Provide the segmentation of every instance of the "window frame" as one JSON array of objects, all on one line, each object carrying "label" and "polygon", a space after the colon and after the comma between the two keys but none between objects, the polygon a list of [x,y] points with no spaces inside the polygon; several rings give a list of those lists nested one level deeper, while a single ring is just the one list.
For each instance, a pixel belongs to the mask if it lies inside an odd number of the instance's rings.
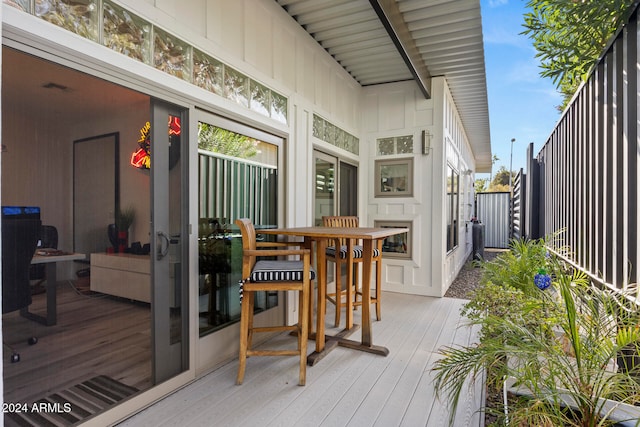
[{"label": "window frame", "polygon": [[446,240],[446,253],[449,253],[456,249],[459,245],[459,235],[458,231],[459,215],[460,185],[460,172],[449,162],[447,162],[446,187],[446,205],[447,207],[445,232]]}]

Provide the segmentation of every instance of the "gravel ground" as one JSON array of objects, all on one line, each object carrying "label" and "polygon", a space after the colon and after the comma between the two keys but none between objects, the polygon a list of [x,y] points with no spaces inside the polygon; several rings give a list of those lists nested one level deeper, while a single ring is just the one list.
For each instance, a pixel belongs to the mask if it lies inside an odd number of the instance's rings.
[{"label": "gravel ground", "polygon": [[[469,299],[468,294],[479,284],[483,269],[475,266],[470,258],[465,264],[452,284],[446,292],[445,297],[448,297],[464,299]],[[485,261],[492,261],[499,253],[505,251],[502,249],[484,249],[484,257]]]}]

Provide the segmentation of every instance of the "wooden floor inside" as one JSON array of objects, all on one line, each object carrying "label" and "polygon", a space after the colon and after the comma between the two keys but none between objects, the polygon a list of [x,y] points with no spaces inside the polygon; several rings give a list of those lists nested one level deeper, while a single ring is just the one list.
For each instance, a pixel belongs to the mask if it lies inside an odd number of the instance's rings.
[{"label": "wooden floor inside", "polygon": [[[437,350],[443,346],[466,344],[476,339],[476,332],[464,324],[459,312],[465,300],[422,297],[384,292],[382,309],[383,320],[373,323],[373,343],[388,347],[391,353],[385,357],[339,347],[314,366],[307,369],[307,386],[298,386],[296,358],[286,357],[254,357],[248,359],[244,385],[236,386],[237,359],[210,373],[125,421],[122,426],[152,425],[157,426],[368,426],[430,426],[439,427],[449,425],[449,411],[447,405],[434,394],[432,365],[438,358]],[[453,426],[484,426],[484,416],[478,411],[484,398],[482,381],[476,381],[461,398]],[[270,346],[290,344],[294,338],[283,334],[270,341]],[[333,319],[330,306],[327,318]],[[360,339],[357,331],[351,338]],[[357,324],[361,309],[355,315]]]},{"label": "wooden floor inside", "polygon": [[[71,281],[58,282],[58,317],[56,325],[48,327],[20,316],[18,311],[3,315],[3,340],[19,353],[21,360],[17,363],[10,363],[10,351],[5,347],[3,353],[4,402],[30,403],[38,399],[98,375],[105,375],[141,390],[149,388],[151,384],[150,308],[148,304],[138,304],[98,294],[86,295],[76,291]],[[29,311],[44,315],[46,293],[35,295]],[[27,338],[32,336],[38,337],[38,343],[32,346],[27,344]]]}]

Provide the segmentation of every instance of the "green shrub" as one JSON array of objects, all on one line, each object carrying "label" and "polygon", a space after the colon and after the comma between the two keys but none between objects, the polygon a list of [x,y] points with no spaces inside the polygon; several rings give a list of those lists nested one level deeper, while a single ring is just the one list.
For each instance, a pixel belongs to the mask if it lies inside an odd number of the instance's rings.
[{"label": "green shrub", "polygon": [[481,282],[483,284],[491,283],[507,288],[513,288],[522,291],[525,295],[532,296],[538,295],[538,289],[533,282],[533,278],[540,270],[544,270],[552,274],[555,266],[550,262],[551,258],[549,255],[547,247],[547,241],[543,239],[533,240],[515,239],[510,242],[510,250],[502,253],[490,262],[482,263],[483,271]]},{"label": "green shrub", "polygon": [[[553,255],[549,256],[541,241],[529,242],[519,241],[512,245],[513,254],[505,254],[485,265],[484,283],[473,295],[471,301],[462,309],[470,322],[481,327],[478,343],[467,347],[447,347],[440,349],[441,358],[435,364],[435,385],[438,395],[447,397],[452,407],[452,417],[467,378],[480,378],[485,371],[490,386],[501,388],[504,380],[511,377],[529,396],[511,399],[507,425],[607,426],[616,424],[602,413],[602,398],[636,405],[640,400],[640,383],[636,380],[640,369],[631,365],[628,370],[611,368],[623,349],[640,355],[640,314],[636,305],[620,294],[596,289],[585,274],[567,267]],[[533,282],[541,264],[551,273],[552,286],[541,291]],[[567,410],[567,396],[573,401],[573,410]]]}]

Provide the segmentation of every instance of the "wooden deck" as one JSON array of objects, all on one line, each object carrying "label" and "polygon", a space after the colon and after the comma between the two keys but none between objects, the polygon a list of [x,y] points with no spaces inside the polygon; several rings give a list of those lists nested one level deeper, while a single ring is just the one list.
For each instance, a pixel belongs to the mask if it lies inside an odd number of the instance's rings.
[{"label": "wooden deck", "polygon": [[[296,358],[249,357],[244,385],[235,385],[237,360],[228,363],[120,424],[124,426],[292,426],[427,426],[441,427],[448,425],[449,413],[446,403],[435,398],[431,368],[438,357],[437,350],[443,346],[469,343],[477,335],[468,327],[464,326],[459,311],[465,301],[451,298],[434,298],[388,293],[383,293],[382,321],[373,323],[373,343],[389,347],[390,355],[385,357],[339,347],[316,365],[307,369],[307,386],[297,386],[298,375]],[[484,416],[478,411],[484,398],[483,384],[478,380],[461,400],[453,426],[484,426]],[[293,340],[289,335],[279,335],[270,344]],[[360,339],[357,331],[351,338]],[[361,310],[355,316],[357,322]],[[333,319],[329,312],[326,318]]]}]

